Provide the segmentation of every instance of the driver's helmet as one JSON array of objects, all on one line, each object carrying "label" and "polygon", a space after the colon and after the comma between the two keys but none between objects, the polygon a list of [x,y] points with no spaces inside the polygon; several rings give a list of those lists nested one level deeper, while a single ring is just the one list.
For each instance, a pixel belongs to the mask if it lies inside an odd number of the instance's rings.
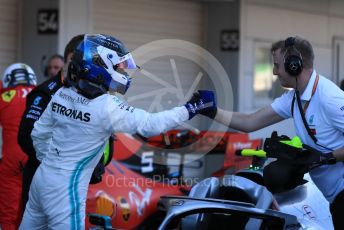
[{"label": "driver's helmet", "polygon": [[19,85],[29,85],[36,86],[37,84],[37,79],[35,74],[33,70],[29,65],[22,63],[14,63],[7,67],[3,74],[2,82],[3,86],[3,88],[8,88],[13,87]]},{"label": "driver's helmet", "polygon": [[112,36],[100,34],[93,35],[85,35],[84,39],[76,49],[72,58],[68,71],[67,78],[80,92],[80,93],[89,98],[93,98],[108,92],[117,92],[123,94],[125,94],[130,85],[131,79],[124,69],[136,69],[137,67],[131,55],[122,42]]}]

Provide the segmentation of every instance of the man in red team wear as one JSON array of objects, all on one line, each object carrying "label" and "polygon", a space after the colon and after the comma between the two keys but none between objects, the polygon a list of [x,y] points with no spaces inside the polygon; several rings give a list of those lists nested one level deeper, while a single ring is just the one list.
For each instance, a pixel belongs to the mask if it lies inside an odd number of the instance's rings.
[{"label": "man in red team wear", "polygon": [[23,152],[17,142],[17,137],[20,121],[26,105],[26,96],[33,88],[37,83],[36,75],[30,66],[20,63],[16,63],[9,66],[4,72],[2,82],[2,88],[0,91],[0,123],[2,127],[2,159],[0,165],[0,229],[5,230],[13,230],[18,228],[20,221],[21,207],[20,207],[22,183],[22,170],[25,165],[28,156]]}]

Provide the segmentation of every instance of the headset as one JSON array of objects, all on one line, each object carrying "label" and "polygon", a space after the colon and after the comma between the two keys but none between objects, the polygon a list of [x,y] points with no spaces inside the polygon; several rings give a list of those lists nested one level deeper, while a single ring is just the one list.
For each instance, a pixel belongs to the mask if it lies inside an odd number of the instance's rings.
[{"label": "headset", "polygon": [[[296,38],[294,37],[288,37],[285,41],[285,46],[286,50],[284,56],[284,67],[286,72],[290,75],[296,77],[302,72],[303,68],[303,62],[301,53],[297,50],[295,46],[295,42]],[[289,50],[292,49],[292,51]]]}]

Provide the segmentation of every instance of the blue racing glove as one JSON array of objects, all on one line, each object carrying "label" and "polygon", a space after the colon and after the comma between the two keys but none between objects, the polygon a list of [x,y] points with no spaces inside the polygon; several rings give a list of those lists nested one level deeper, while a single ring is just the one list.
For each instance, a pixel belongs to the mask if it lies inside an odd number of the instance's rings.
[{"label": "blue racing glove", "polygon": [[210,118],[214,119],[216,115],[217,111],[217,108],[215,96],[213,91],[203,90],[198,90],[198,91],[194,93],[192,97],[185,105],[189,113],[189,120],[193,118],[196,114],[201,114]]}]

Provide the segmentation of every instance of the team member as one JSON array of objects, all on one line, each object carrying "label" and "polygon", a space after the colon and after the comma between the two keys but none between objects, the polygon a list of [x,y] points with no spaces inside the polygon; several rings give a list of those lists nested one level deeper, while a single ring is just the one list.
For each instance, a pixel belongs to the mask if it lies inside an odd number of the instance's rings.
[{"label": "team member", "polygon": [[107,93],[114,92],[124,94],[127,90],[131,81],[124,69],[135,69],[136,65],[131,55],[120,41],[108,35],[87,35],[75,51],[68,69],[66,86],[58,90],[40,119],[36,122],[31,135],[36,151],[38,160],[42,161],[33,179],[30,191],[29,200],[20,229],[39,229],[49,226],[59,229],[84,229],[85,219],[85,204],[88,185],[93,170],[102,155],[107,138],[113,133],[118,132],[138,133],[144,136],[155,135],[174,127],[191,118],[198,113],[204,113],[215,108],[215,102],[213,93],[209,91],[199,93],[199,98],[195,98],[184,106],[177,107],[171,110],[152,114],[130,106],[119,98]]},{"label": "team member", "polygon": [[65,61],[64,57],[58,54],[54,54],[49,58],[45,73],[46,77],[50,78],[55,77],[58,73],[63,68]]},{"label": "team member", "polygon": [[[261,109],[254,113],[250,114],[246,114],[226,111],[219,109],[216,116],[216,120],[233,128],[241,131],[248,132],[254,131],[289,118],[294,118],[294,124],[297,135],[301,138],[302,142],[314,148],[323,153],[320,157],[326,161],[332,162],[337,159],[337,164],[321,166],[310,171],[311,178],[326,198],[331,203],[330,208],[334,225],[336,229],[344,229],[342,214],[344,211],[344,169],[342,161],[344,160],[344,118],[344,92],[328,79],[318,74],[313,67],[314,55],[313,49],[311,45],[307,40],[297,37],[290,37],[285,40],[274,43],[271,48],[273,60],[273,72],[278,78],[282,86],[294,89],[285,93],[274,101],[271,105]],[[265,182],[272,192],[278,192],[280,186],[283,186],[284,179],[279,172],[283,172],[286,167],[278,162],[274,162],[265,168],[264,172]]]},{"label": "team member", "polygon": [[[53,96],[58,89],[62,87],[63,83],[63,73],[61,70],[60,72],[51,78],[50,78],[38,86],[28,94],[27,98],[26,107],[21,120],[18,135],[18,142],[22,150],[28,155],[28,159],[27,163],[24,168],[23,174],[23,178],[22,201],[24,210],[28,199],[28,195],[31,182],[35,172],[39,165],[39,162],[36,157],[36,153],[32,143],[31,134],[34,124],[40,117]],[[77,35],[71,39],[65,48],[64,55],[64,62],[68,65],[74,50],[77,46],[83,39],[83,35]]]},{"label": "team member", "polygon": [[32,68],[25,64],[21,63],[16,63],[11,65],[4,71],[2,80],[3,84],[3,88],[1,89],[0,108],[0,122],[3,130],[2,141],[2,159],[0,165],[0,229],[5,230],[17,229],[19,225],[21,215],[20,208],[22,176],[22,171],[27,159],[27,157],[22,151],[17,142],[18,129],[21,117],[25,107],[25,102],[27,94],[33,89],[37,82],[36,76]]}]

